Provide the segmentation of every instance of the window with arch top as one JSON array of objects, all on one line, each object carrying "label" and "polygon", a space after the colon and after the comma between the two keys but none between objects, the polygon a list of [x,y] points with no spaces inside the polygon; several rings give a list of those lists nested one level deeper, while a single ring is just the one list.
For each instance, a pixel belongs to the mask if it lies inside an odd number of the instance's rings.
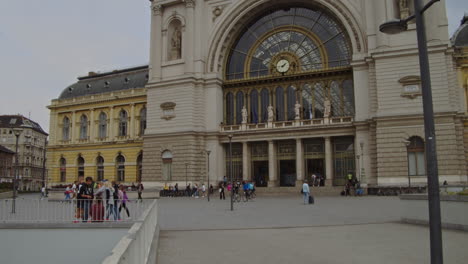
[{"label": "window with arch top", "polygon": [[96,160],[97,175],[97,179],[98,181],[102,181],[104,178],[104,158],[102,156],[98,156]]},{"label": "window with arch top", "polygon": [[106,137],[107,137],[107,115],[103,112],[101,112],[99,116],[99,129],[98,136],[101,140],[102,139]]},{"label": "window with arch top", "polygon": [[119,128],[118,135],[121,136],[127,136],[128,119],[128,115],[126,111],[125,110],[121,110],[119,113]]},{"label": "window with arch top", "polygon": [[162,170],[163,180],[167,181],[172,179],[172,162],[173,156],[171,151],[167,150],[165,150],[162,154]]},{"label": "window with arch top", "polygon": [[116,163],[117,177],[117,181],[122,182],[126,181],[125,180],[125,159],[123,155],[119,154],[116,158]]},{"label": "window with arch top", "polygon": [[409,143],[407,147],[408,163],[408,174],[411,176],[422,176],[426,175],[425,149],[425,144],[422,138],[415,136],[409,139]]},{"label": "window with arch top", "polygon": [[66,180],[66,162],[65,158],[62,157],[59,162],[60,166],[60,182],[65,182]]},{"label": "window with arch top", "polygon": [[147,123],[147,111],[146,107],[143,107],[140,111],[140,136],[144,135],[146,129]]},{"label": "window with arch top", "polygon": [[86,115],[82,115],[80,118],[80,139],[87,139],[88,135],[88,119]]},{"label": "window with arch top", "polygon": [[65,141],[70,140],[70,119],[68,117],[64,117],[63,122],[62,135],[62,139]]}]

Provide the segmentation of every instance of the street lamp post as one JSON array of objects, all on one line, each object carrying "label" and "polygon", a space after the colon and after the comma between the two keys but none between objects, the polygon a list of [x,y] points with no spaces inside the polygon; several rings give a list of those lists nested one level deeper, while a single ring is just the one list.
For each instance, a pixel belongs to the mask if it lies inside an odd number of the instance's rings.
[{"label": "street lamp post", "polygon": [[233,207],[234,189],[233,175],[232,170],[232,139],[233,135],[231,133],[229,136],[228,134],[229,142],[229,172],[231,184],[231,210],[232,212],[234,208]]},{"label": "street lamp post", "polygon": [[436,150],[436,140],[433,109],[431,87],[426,35],[423,13],[435,3],[441,0],[432,0],[422,7],[422,0],[414,0],[414,6],[415,14],[404,20],[393,20],[385,23],[380,26],[380,31],[384,33],[393,34],[406,30],[408,21],[416,18],[416,28],[418,43],[419,56],[422,91],[422,95],[424,119],[424,123],[426,147],[426,158],[427,162],[426,167],[428,182],[429,225],[430,227],[430,242],[431,264],[443,264],[443,258],[441,224],[441,219],[438,174],[438,168]]},{"label": "street lamp post", "polygon": [[47,139],[45,139],[44,146],[43,159],[42,182],[42,187],[45,187],[46,189],[45,194],[47,194],[47,190],[45,178],[46,172],[46,153],[47,143]]},{"label": "street lamp post", "polygon": [[210,190],[211,192],[210,185],[210,178],[209,171],[210,173],[209,165],[210,167],[209,158],[211,151],[209,150],[206,151],[207,155],[207,160],[208,164],[207,165],[207,180],[208,184],[207,182],[208,188],[208,203],[210,200]]},{"label": "street lamp post", "polygon": [[13,189],[13,194],[12,209],[11,213],[16,213],[16,202],[17,190],[16,185],[19,171],[18,166],[19,168],[18,146],[19,136],[21,135],[22,131],[21,129],[13,129],[14,134],[16,138],[15,153],[15,171],[13,181],[13,185],[12,183]]},{"label": "street lamp post", "polygon": [[185,165],[186,169],[186,176],[185,174],[186,178],[185,176],[186,180],[186,188],[188,185],[187,186],[188,182],[187,173],[188,168],[188,164],[186,161]]}]

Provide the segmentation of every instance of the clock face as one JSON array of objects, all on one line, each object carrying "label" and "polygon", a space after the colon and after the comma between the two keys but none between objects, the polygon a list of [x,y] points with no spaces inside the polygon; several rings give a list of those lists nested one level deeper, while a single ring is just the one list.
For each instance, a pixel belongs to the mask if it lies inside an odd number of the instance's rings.
[{"label": "clock face", "polygon": [[279,62],[278,60],[277,66],[276,64],[277,70],[278,72],[283,73],[287,72],[289,70],[290,64],[288,60],[282,59]]}]

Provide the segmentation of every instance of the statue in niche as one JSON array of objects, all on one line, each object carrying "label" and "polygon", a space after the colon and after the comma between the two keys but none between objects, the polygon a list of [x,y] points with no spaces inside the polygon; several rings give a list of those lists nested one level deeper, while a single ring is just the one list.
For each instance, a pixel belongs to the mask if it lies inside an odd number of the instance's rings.
[{"label": "statue in niche", "polygon": [[247,122],[248,115],[246,107],[244,106],[241,111],[242,117],[242,124],[246,124]]},{"label": "statue in niche", "polygon": [[182,38],[181,31],[179,27],[176,27],[172,35],[171,41],[171,45],[170,60],[174,60],[182,58],[181,57],[181,44]]},{"label": "statue in niche", "polygon": [[329,118],[331,115],[331,103],[329,99],[326,99],[324,102],[324,118]]},{"label": "statue in niche", "polygon": [[408,0],[399,0],[399,5],[400,19],[406,19],[410,14],[409,15],[410,10],[408,4]]},{"label": "statue in niche", "polygon": [[268,111],[268,122],[273,122],[274,117],[273,106],[269,105],[267,109]]},{"label": "statue in niche", "polygon": [[300,118],[300,112],[301,106],[298,101],[296,101],[295,108],[295,120],[299,120]]}]

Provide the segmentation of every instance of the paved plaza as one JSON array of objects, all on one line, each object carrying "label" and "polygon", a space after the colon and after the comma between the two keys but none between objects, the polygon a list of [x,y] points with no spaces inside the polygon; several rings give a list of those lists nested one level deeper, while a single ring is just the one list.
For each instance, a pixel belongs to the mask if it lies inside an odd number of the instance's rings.
[{"label": "paved plaza", "polygon": [[[203,199],[175,198],[160,198],[160,220],[161,232],[159,250],[159,264],[178,263],[283,263],[295,261],[311,263],[429,263],[429,232],[428,227],[400,224],[399,198],[395,197],[317,197],[315,205],[303,205],[300,195],[296,197],[274,197],[258,198],[253,202],[234,204],[235,210],[231,213],[229,201],[220,201],[214,198],[210,203]],[[445,263],[466,263],[468,253],[465,249],[468,242],[468,233],[464,232],[443,230]]]}]

